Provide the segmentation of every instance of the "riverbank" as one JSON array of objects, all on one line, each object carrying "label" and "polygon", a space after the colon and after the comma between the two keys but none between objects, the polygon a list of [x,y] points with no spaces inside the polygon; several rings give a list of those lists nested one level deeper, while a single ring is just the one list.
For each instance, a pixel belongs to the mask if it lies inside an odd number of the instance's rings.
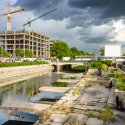
[{"label": "riverbank", "polygon": [[34,77],[41,75],[46,74],[50,72],[50,68],[49,64],[43,64],[41,65],[37,65],[27,66],[11,67],[0,68],[0,87],[3,86],[15,83],[16,82],[17,82],[28,79]]},{"label": "riverbank", "polygon": [[109,81],[107,81],[102,77],[98,77],[96,74],[92,73],[89,73],[84,76],[84,77],[79,83],[68,92],[65,95],[65,96],[60,99],[56,104],[52,106],[50,111],[43,115],[45,116],[40,118],[40,123],[36,123],[35,125],[123,125],[125,121],[124,117],[125,113],[112,109],[109,108],[107,100],[108,100],[111,92],[111,89],[105,87],[105,84]]}]

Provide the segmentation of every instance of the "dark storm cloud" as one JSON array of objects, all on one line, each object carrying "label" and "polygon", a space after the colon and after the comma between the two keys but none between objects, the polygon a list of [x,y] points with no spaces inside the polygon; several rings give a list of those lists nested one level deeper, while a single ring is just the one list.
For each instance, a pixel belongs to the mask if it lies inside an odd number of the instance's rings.
[{"label": "dark storm cloud", "polygon": [[65,18],[69,18],[70,16],[74,16],[78,14],[82,14],[82,13],[79,9],[75,9],[68,6],[67,4],[67,0],[29,0],[31,1],[25,0],[17,0],[16,4],[14,5],[17,6],[25,7],[27,11],[31,11],[37,16],[38,16],[42,13],[48,12],[49,11],[55,8],[57,8],[57,11],[56,11],[52,13],[47,16],[46,16],[41,19],[47,19],[62,20]]},{"label": "dark storm cloud", "polygon": [[89,7],[93,9],[96,9],[101,10],[97,12],[101,12],[102,15],[100,16],[105,17],[109,17],[107,18],[111,17],[124,16],[125,14],[125,5],[124,7],[125,3],[125,0],[69,0],[69,6],[76,8],[84,9],[85,8]]},{"label": "dark storm cloud", "polygon": [[110,42],[109,38],[105,37],[100,37],[102,36],[98,37],[97,37],[85,39],[85,42],[88,43],[95,43],[100,44],[105,43],[103,44]]},{"label": "dark storm cloud", "polygon": [[57,4],[61,1],[57,0],[18,0],[15,4],[15,6],[21,6],[26,8],[28,12],[29,11],[34,11],[35,10],[39,11],[41,9],[46,9],[44,8],[49,9],[49,7],[59,5]]},{"label": "dark storm cloud", "polygon": [[[81,29],[81,31],[77,33],[79,40],[83,41],[86,43],[93,43],[102,44],[111,40],[112,40],[115,35],[113,34],[114,35],[111,34],[112,30],[113,29],[107,29],[101,33],[101,29],[95,30],[97,31],[92,31],[91,27],[94,26],[100,26],[103,24],[107,24],[108,26],[110,21],[111,23],[111,20],[119,20],[119,16],[120,18],[122,16],[124,19],[125,11],[125,0],[17,0],[15,6],[19,6],[24,7],[28,10],[26,11],[32,11],[36,17],[40,15],[46,11],[50,10],[52,8],[57,8],[57,11],[54,12],[43,18],[41,19],[47,19],[47,20],[51,19],[58,20],[68,19],[67,23],[66,24],[66,28],[72,29],[72,28],[76,27],[80,27]],[[96,32],[98,33],[94,35],[94,36],[92,35]]]},{"label": "dark storm cloud", "polygon": [[[45,11],[49,10],[52,8],[56,8],[58,9],[56,12],[52,13],[47,16],[46,16],[41,19],[49,19],[62,20],[65,18],[69,18],[69,23],[67,26],[67,28],[72,28],[76,26],[87,27],[85,26],[94,25],[100,25],[103,21],[103,23],[107,23],[108,21],[112,20],[112,17],[116,19],[115,20],[120,16],[124,16],[125,12],[125,6],[124,8],[125,2],[125,0],[17,0],[15,6],[21,6],[26,8],[28,12],[29,11],[33,11],[33,13],[37,16],[38,16]],[[91,19],[91,23],[90,21]]]}]

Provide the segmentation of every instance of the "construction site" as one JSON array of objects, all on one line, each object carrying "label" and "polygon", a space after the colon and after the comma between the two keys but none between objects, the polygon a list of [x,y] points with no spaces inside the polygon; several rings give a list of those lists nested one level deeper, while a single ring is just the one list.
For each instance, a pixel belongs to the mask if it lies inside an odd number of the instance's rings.
[{"label": "construction site", "polygon": [[[0,46],[2,46],[3,50],[8,52],[11,57],[16,57],[16,53],[15,52],[17,48],[23,50],[25,54],[26,50],[32,50],[32,52],[35,58],[46,59],[48,59],[50,56],[50,38],[47,36],[40,33],[35,32],[32,30],[31,29],[31,23],[42,17],[47,15],[51,13],[57,9],[54,9],[45,13],[42,15],[32,20],[30,20],[22,26],[27,26],[28,24],[28,29],[24,29],[19,31],[14,30],[13,32],[11,29],[11,23],[12,19],[11,14],[14,14],[19,13],[25,10],[25,8],[21,8],[13,11],[11,11],[11,6],[9,1],[8,4],[8,12],[7,12],[0,14],[0,17],[7,16],[7,28],[5,32],[1,33],[0,34]],[[24,56],[25,58],[25,55]]]},{"label": "construction site", "polygon": [[34,57],[39,58],[45,58],[43,59],[49,58],[50,48],[50,38],[47,36],[34,32],[30,31],[32,32],[27,31],[23,30],[25,31],[12,31],[10,32],[0,33],[0,44],[3,48],[6,51],[11,55],[15,57],[15,52],[17,48],[19,48],[23,50],[25,52],[27,50],[32,50],[32,51],[34,55]]}]

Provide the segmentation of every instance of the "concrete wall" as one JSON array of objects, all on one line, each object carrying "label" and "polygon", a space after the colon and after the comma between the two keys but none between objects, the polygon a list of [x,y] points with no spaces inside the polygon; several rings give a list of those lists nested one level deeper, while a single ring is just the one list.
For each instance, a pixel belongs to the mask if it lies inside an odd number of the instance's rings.
[{"label": "concrete wall", "polygon": [[32,77],[34,77],[40,75],[46,74],[50,72],[50,68],[49,64],[44,64],[42,65],[38,65],[28,66],[12,67],[0,68],[0,86],[2,86],[14,83],[20,81],[28,79]]}]

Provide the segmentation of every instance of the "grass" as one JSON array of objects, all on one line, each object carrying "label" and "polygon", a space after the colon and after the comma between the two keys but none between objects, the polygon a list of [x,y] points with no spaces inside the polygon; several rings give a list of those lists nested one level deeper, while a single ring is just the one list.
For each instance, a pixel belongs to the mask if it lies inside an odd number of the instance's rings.
[{"label": "grass", "polygon": [[88,118],[97,118],[103,120],[106,124],[106,122],[110,122],[112,118],[113,114],[113,111],[112,110],[108,108],[108,109],[97,111],[100,113],[97,115],[93,115],[95,114],[89,113],[87,114]]},{"label": "grass", "polygon": [[109,107],[107,101],[104,103],[104,108],[106,109],[103,110],[99,110],[96,112],[100,113],[96,115],[91,113],[85,114],[89,117],[87,118],[96,118],[100,119],[104,121],[104,123],[109,122],[111,121],[113,114],[112,108],[111,110]]},{"label": "grass", "polygon": [[55,82],[51,84],[53,85],[51,86],[58,87],[67,87],[68,84],[64,82]]},{"label": "grass", "polygon": [[113,111],[110,109],[104,109],[106,110],[101,110],[99,116],[98,114],[97,118],[101,119],[105,122],[110,122],[112,118],[113,114]]}]

